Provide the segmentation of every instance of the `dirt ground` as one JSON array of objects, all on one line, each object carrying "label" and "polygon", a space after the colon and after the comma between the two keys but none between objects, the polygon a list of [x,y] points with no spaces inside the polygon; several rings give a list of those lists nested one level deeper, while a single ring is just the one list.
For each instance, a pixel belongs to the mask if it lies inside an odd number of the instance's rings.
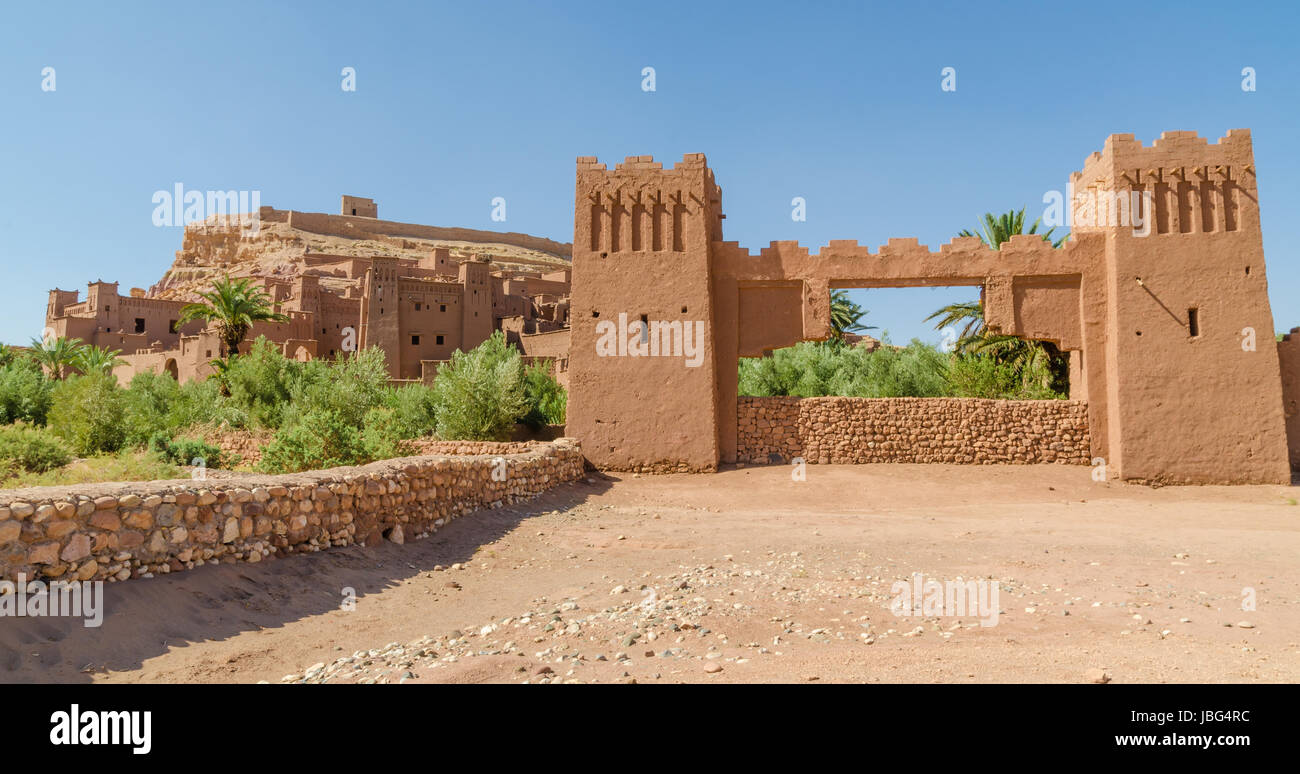
[{"label": "dirt ground", "polygon": [[[1300,675],[1300,493],[1293,487],[1148,487],[1094,482],[1087,468],[1059,466],[809,465],[805,482],[782,466],[733,468],[715,475],[607,476],[597,474],[531,501],[463,517],[423,542],[337,549],[252,565],[225,565],[105,586],[107,612],[101,629],[70,619],[0,619],[0,682],[631,682],[1091,682],[1103,671],[1112,682],[1296,682]],[[977,616],[898,616],[890,610],[894,582],[914,575],[939,581],[995,579],[1000,613],[994,626],[981,626]]]}]

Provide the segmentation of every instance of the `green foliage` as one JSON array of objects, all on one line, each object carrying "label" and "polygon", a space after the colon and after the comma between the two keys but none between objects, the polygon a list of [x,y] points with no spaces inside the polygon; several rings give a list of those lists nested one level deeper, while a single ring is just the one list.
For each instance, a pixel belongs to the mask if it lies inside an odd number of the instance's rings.
[{"label": "green foliage", "polygon": [[861,319],[866,315],[868,311],[850,300],[848,289],[833,289],[830,293],[830,310],[832,334],[837,339],[843,339],[845,333],[856,333],[875,328],[875,326],[867,326],[861,323]]},{"label": "green foliage", "polygon": [[291,397],[291,390],[302,364],[285,357],[276,346],[264,337],[258,337],[247,354],[228,358],[223,380],[230,393],[230,402],[244,412],[255,426],[274,428],[281,427],[282,414]]},{"label": "green foliage", "polygon": [[283,473],[359,464],[369,461],[368,452],[360,431],[356,426],[348,423],[335,412],[327,410],[305,414],[293,425],[281,428],[264,450],[260,466],[264,472]]},{"label": "green foliage", "polygon": [[64,336],[48,340],[33,338],[27,353],[29,358],[40,365],[51,378],[58,380],[63,379],[75,364],[86,345],[78,338],[69,339]]},{"label": "green foliage", "polygon": [[522,360],[517,350],[507,344],[503,332],[495,331],[492,336],[469,353],[455,351],[450,362],[439,370],[434,385],[437,434],[446,440],[503,440],[508,438],[513,425],[528,409]]},{"label": "green foliage", "polygon": [[18,421],[41,425],[45,424],[55,383],[45,375],[41,367],[32,360],[24,358],[11,358],[0,369],[0,423],[7,424]]},{"label": "green foliage", "polygon": [[255,285],[251,278],[227,278],[214,281],[211,291],[199,294],[205,301],[189,304],[182,308],[177,325],[182,325],[192,320],[200,319],[214,323],[228,355],[238,354],[238,347],[254,323],[262,321],[277,322],[288,322],[287,316],[274,311],[271,300],[264,289]]},{"label": "green foliage", "polygon": [[771,356],[762,358],[742,358],[739,365],[739,391],[741,395],[815,397],[828,395],[866,397],[935,397],[947,395],[947,356],[934,347],[914,339],[907,347],[896,349],[887,345],[870,354],[862,348],[845,346],[837,342],[803,342],[791,347],[775,350]]},{"label": "green foliage", "polygon": [[367,460],[386,459],[414,454],[414,449],[407,441],[403,424],[395,409],[384,407],[374,407],[367,412],[362,429],[361,438]]},{"label": "green foliage", "polygon": [[[179,466],[192,466],[199,464],[208,468],[223,468],[226,461],[220,448],[199,439],[189,438],[172,439],[164,432],[157,432],[149,439],[148,448],[159,455],[162,459]],[[195,463],[198,459],[202,463]]]},{"label": "green foliage", "polygon": [[112,349],[90,345],[84,345],[78,349],[73,360],[73,365],[81,374],[104,373],[111,372],[115,367],[124,363],[123,359],[119,357],[121,351]]},{"label": "green foliage", "polygon": [[112,374],[99,373],[69,377],[57,385],[52,392],[52,404],[48,414],[49,427],[69,444],[75,453],[82,455],[116,451],[123,446],[126,436],[124,420],[125,415],[123,393]]},{"label": "green foliage", "polygon": [[288,361],[290,403],[282,411],[281,424],[292,424],[297,416],[319,412],[335,412],[343,422],[359,428],[370,409],[384,404],[390,392],[389,378],[384,352],[377,347],[371,347],[330,361],[316,360],[305,363]]},{"label": "green foliage", "polygon": [[[977,233],[968,229],[960,232],[959,236],[978,236],[984,244],[996,250],[1012,236],[1022,234],[1036,234],[1041,222],[1041,217],[1035,221],[1026,232],[1025,227],[1025,207],[1018,212],[1009,211],[998,216],[988,213],[984,214],[981,221],[981,231]],[[1059,247],[1065,242],[1066,236],[1053,242],[1050,238],[1054,227],[1041,235],[1044,240],[1052,243],[1054,247]]]},{"label": "green foliage", "polygon": [[1037,370],[1044,367],[1043,363],[1031,364],[1028,373],[1015,363],[1003,362],[989,355],[958,355],[953,358],[949,371],[949,379],[953,396],[961,397],[1026,400],[1037,399],[1050,399],[1068,397],[1043,386],[1043,375]]},{"label": "green foliage", "polygon": [[422,385],[408,385],[390,391],[385,400],[385,405],[393,410],[393,418],[398,438],[406,439],[417,438],[432,435],[436,430],[436,408],[434,391]]},{"label": "green foliage", "polygon": [[9,477],[2,483],[7,487],[52,486],[65,486],[89,483],[131,481],[151,481],[182,478],[188,476],[185,471],[163,460],[156,454],[124,450],[114,455],[106,455],[76,460],[62,467],[57,467],[43,473],[23,473],[13,468],[6,469],[0,462],[0,475]]},{"label": "green foliage", "polygon": [[548,362],[538,362],[527,367],[524,376],[524,383],[527,411],[520,421],[536,429],[545,425],[564,425],[567,402],[567,394],[563,387],[551,376]]},{"label": "green foliage", "polygon": [[0,471],[20,471],[30,473],[44,473],[67,464],[72,460],[72,455],[61,440],[44,430],[37,429],[21,424],[0,426]]},{"label": "green foliage", "polygon": [[[387,402],[391,392],[384,354],[379,348],[370,348],[333,360],[312,360],[304,363],[285,357],[276,345],[259,336],[245,354],[228,358],[220,381],[212,387],[219,392],[223,383],[229,393],[228,404],[248,417],[250,424],[274,429],[294,425],[306,414],[332,410],[347,423],[359,429],[368,410]],[[419,423],[418,415],[412,414],[409,420]]]}]

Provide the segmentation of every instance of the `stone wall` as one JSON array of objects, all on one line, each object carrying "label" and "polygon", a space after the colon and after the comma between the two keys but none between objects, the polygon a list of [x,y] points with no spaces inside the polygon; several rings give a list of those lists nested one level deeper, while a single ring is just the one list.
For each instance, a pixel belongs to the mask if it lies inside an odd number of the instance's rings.
[{"label": "stone wall", "polygon": [[810,463],[857,463],[886,462],[991,464],[1000,463],[1040,463],[1089,464],[1089,439],[1086,402],[1061,400],[1015,401],[950,398],[845,398],[742,397],[738,399],[738,461],[751,462],[788,461],[798,456]]},{"label": "stone wall", "polygon": [[0,490],[0,580],[38,577],[89,580],[118,580],[188,569],[203,563],[255,562],[278,555],[388,539],[397,542],[423,537],[460,515],[535,495],[584,475],[584,459],[576,440],[560,439],[552,443],[531,445],[526,451],[504,454],[504,480],[494,479],[493,472],[502,470],[495,456],[435,456],[407,457],[359,466],[276,476],[248,474],[208,481],[177,480]]}]

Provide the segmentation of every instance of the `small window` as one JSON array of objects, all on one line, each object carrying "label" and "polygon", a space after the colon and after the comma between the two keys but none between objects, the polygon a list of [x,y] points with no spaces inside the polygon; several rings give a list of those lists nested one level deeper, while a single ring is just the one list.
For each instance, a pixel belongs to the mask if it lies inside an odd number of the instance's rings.
[{"label": "small window", "polygon": [[177,333],[177,326],[178,320],[170,320],[168,328],[169,332],[173,334]]},{"label": "small window", "polygon": [[212,352],[211,350],[207,350],[206,355],[206,357],[211,358],[212,356]]},{"label": "small window", "polygon": [[439,312],[446,312],[447,308],[446,304],[440,304]]},{"label": "small window", "polygon": [[414,306],[415,311],[421,311],[422,307],[420,302],[416,302]]},{"label": "small window", "polygon": [[444,345],[444,335],[437,335],[434,342],[438,345]]},{"label": "small window", "polygon": [[134,331],[136,334],[145,332],[145,322],[144,318],[134,318]]},{"label": "small window", "polygon": [[355,208],[352,208],[351,213],[354,217],[357,213]]},{"label": "small window", "polygon": [[1192,337],[1199,337],[1199,316],[1197,308],[1188,308],[1188,321],[1189,335]]},{"label": "small window", "polygon": [[420,345],[420,335],[411,335],[411,341],[412,345]]}]

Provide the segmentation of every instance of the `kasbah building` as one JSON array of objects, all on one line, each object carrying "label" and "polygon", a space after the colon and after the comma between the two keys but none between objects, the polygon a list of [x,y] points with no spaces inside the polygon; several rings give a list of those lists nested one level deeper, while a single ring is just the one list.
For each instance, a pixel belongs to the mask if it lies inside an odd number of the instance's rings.
[{"label": "kasbah building", "polygon": [[[1147,234],[1123,222],[1075,222],[1069,241],[1058,250],[1036,235],[1017,236],[996,251],[967,236],[933,251],[912,239],[891,239],[875,252],[851,240],[834,240],[815,253],[795,242],[775,242],[755,253],[723,238],[722,190],[703,154],[688,154],[672,168],[638,155],[610,169],[591,156],[577,159],[574,242],[566,246],[531,236],[380,222],[374,201],[345,196],[339,216],[261,208],[260,222],[310,232],[402,243],[404,237],[505,243],[564,255],[573,269],[546,273],[494,271],[481,257],[459,260],[437,248],[418,258],[304,253],[293,279],[255,275],[290,322],[253,328],[297,359],[327,357],[345,350],[346,329],[355,327],[357,347],[383,347],[394,380],[428,380],[456,348],[468,351],[500,327],[529,359],[550,359],[561,382],[570,388],[566,434],[580,440],[587,462],[604,471],[699,472],[819,446],[864,449],[861,436],[827,437],[825,428],[853,423],[808,419],[812,398],[788,410],[785,425],[764,418],[762,402],[791,400],[737,396],[737,360],[830,335],[829,300],[832,289],[978,285],[989,330],[1053,343],[1070,358],[1070,401],[1022,402],[1074,404],[1083,426],[1072,463],[1104,462],[1114,479],[1156,483],[1289,483],[1300,462],[1300,335],[1294,332],[1275,343],[1266,281],[1253,150],[1249,130],[1233,130],[1215,143],[1188,131],[1166,132],[1149,146],[1126,134],[1113,135],[1069,177],[1070,190],[1149,201]],[[115,283],[95,282],[82,302],[76,292],[52,290],[46,317],[50,333],[122,350],[121,380],[145,370],[167,371],[181,380],[205,377],[220,351],[217,337],[198,323],[175,328],[182,301],[161,298],[166,288],[120,295]],[[701,368],[671,357],[602,357],[600,324],[617,319],[706,326]],[[241,239],[237,227],[206,224],[186,230],[186,238]],[[971,448],[1004,441],[997,407],[975,407],[996,425],[988,435],[968,440]],[[893,411],[904,399],[851,399],[875,401],[891,422],[913,422]],[[1043,448],[1053,441],[1031,428],[1021,440]]]},{"label": "kasbah building", "polygon": [[[241,348],[263,335],[287,356],[302,361],[333,357],[368,346],[381,347],[394,382],[429,381],[456,350],[470,351],[499,329],[522,351],[526,362],[547,362],[558,380],[567,386],[569,269],[570,246],[525,235],[443,228],[378,220],[378,205],[371,199],[343,195],[340,215],[278,210],[262,206],[255,235],[237,218],[218,217],[185,226],[185,245],[213,241],[230,253],[241,243],[278,238],[277,230],[379,242],[411,250],[419,245],[407,237],[436,242],[504,244],[555,256],[559,270],[493,270],[494,255],[477,252],[455,257],[451,248],[436,247],[417,257],[379,254],[347,255],[303,251],[265,272],[246,262],[229,276],[248,276],[267,293],[275,309],[289,318],[285,323],[256,323]],[[181,381],[206,378],[212,373],[211,361],[226,354],[214,329],[201,319],[178,326],[181,309],[223,273],[207,271],[207,279],[188,283],[189,293],[170,292],[166,280],[147,291],[137,287],[122,295],[116,282],[90,281],[84,301],[77,291],[50,290],[44,338],[65,337],[120,351],[124,363],[113,372],[122,384],[143,371],[166,372]]]}]

